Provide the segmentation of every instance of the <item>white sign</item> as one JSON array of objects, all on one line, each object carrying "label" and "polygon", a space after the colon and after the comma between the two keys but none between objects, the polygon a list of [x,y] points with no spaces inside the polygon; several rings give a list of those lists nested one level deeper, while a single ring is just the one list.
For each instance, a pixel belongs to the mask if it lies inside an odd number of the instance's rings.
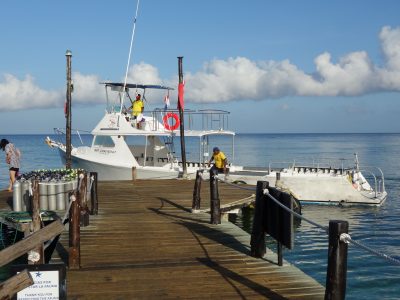
[{"label": "white sign", "polygon": [[29,271],[32,277],[34,282],[34,284],[27,288],[17,293],[17,300],[52,300],[59,299],[59,271]]}]

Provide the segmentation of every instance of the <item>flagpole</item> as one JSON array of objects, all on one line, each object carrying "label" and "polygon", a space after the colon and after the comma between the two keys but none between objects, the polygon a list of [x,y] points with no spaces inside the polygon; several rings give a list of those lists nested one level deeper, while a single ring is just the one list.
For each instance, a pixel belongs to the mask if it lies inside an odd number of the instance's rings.
[{"label": "flagpole", "polygon": [[181,150],[182,162],[183,172],[182,176],[183,178],[187,178],[186,154],[185,149],[184,123],[184,117],[183,112],[184,108],[183,89],[183,76],[182,61],[183,57],[181,56],[179,57],[178,58],[178,71],[179,77],[178,98],[178,105],[180,121],[180,138]]},{"label": "flagpole", "polygon": [[72,52],[69,50],[66,51],[67,67],[67,81],[66,102],[66,136],[66,166],[65,164],[66,169],[71,169],[72,165],[71,152],[71,117],[71,96],[72,90],[71,69],[71,62]]}]

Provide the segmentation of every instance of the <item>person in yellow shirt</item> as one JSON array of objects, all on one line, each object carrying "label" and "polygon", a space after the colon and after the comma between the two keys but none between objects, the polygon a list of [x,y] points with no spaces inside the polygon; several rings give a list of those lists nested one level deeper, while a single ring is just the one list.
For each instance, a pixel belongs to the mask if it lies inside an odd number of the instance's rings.
[{"label": "person in yellow shirt", "polygon": [[140,126],[140,121],[142,121],[142,115],[144,108],[144,104],[142,100],[141,101],[141,96],[139,93],[136,97],[135,101],[133,101],[131,108],[132,117],[131,120],[134,120],[137,128],[141,127]]},{"label": "person in yellow shirt", "polygon": [[133,102],[131,107],[132,109],[132,115],[133,119],[137,119],[138,116],[143,112],[144,108],[144,104],[142,100],[141,101],[141,96],[139,93],[136,97],[135,101]]},{"label": "person in yellow shirt", "polygon": [[216,168],[219,173],[222,173],[227,174],[227,167],[226,169],[227,163],[227,159],[225,155],[218,147],[214,147],[213,150],[213,154],[209,162],[209,166],[214,159],[214,164],[213,168]]}]

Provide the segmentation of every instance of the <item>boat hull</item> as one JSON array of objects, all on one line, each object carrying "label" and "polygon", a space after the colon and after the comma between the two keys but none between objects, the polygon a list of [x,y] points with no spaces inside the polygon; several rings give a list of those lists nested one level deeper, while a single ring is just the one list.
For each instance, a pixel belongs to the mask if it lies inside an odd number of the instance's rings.
[{"label": "boat hull", "polygon": [[[145,179],[171,179],[179,177],[179,171],[168,168],[143,167],[131,168],[133,167],[110,165],[112,164],[101,163],[89,160],[72,155],[71,158],[73,168],[78,168],[83,169],[90,172],[97,172],[99,180],[104,181],[122,180]],[[59,153],[63,164],[65,164],[66,160],[65,153],[62,149],[59,149]]]},{"label": "boat hull", "polygon": [[[247,171],[248,172],[232,172],[226,179],[231,182],[244,183],[251,185],[256,185],[258,181],[268,181],[270,186],[277,187],[290,193],[297,199],[304,203],[355,205],[380,205],[386,200],[387,192],[377,193],[373,191],[358,191],[349,181],[346,175],[342,175],[338,176],[313,174],[312,175],[287,173],[281,173],[281,178],[279,182],[276,182],[276,173]],[[119,166],[91,161],[72,155],[72,168],[79,168],[98,173],[98,178],[103,181],[118,180],[149,179],[174,179],[181,176],[181,170],[176,168],[154,167],[144,167],[140,166],[135,168],[123,166]],[[191,167],[188,171],[190,180],[195,177],[196,168]],[[65,164],[65,152],[59,148],[61,159]],[[207,170],[204,174],[204,179],[208,178]]]},{"label": "boat hull", "polygon": [[270,186],[279,188],[288,191],[297,199],[305,203],[336,204],[358,204],[363,205],[365,204],[380,205],[386,200],[387,194],[386,192],[365,191],[361,191],[354,187],[346,175],[328,175],[312,174],[312,175],[284,173],[280,173],[280,179],[277,183],[275,171],[269,174],[258,172],[249,172],[245,175],[241,175],[240,172],[229,174],[229,180],[234,182],[243,183],[254,185],[260,180],[268,182]]}]

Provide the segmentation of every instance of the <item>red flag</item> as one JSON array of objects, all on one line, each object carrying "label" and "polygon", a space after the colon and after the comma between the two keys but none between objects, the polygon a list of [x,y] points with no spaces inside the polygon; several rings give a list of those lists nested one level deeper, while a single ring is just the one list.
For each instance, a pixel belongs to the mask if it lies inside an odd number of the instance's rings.
[{"label": "red flag", "polygon": [[184,85],[185,85],[184,81],[180,83],[179,82],[178,89],[178,109],[180,109],[184,110]]},{"label": "red flag", "polygon": [[65,118],[67,118],[67,114],[68,106],[67,108],[67,103],[65,100],[64,106],[64,110]]}]

